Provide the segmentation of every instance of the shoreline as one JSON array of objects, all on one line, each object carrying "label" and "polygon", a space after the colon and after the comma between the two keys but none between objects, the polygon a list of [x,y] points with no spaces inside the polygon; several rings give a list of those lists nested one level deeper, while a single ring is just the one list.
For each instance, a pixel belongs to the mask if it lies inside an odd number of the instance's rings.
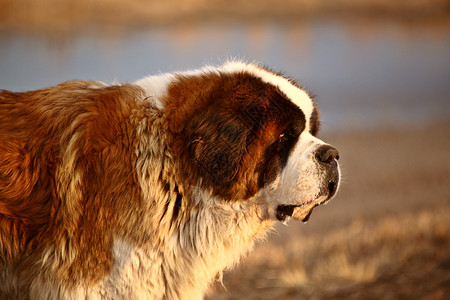
[{"label": "shoreline", "polygon": [[321,18],[358,19],[394,19],[408,22],[441,20],[445,22],[450,14],[450,8],[444,0],[405,2],[396,2],[380,0],[359,1],[353,0],[323,1],[297,0],[287,0],[281,5],[275,0],[262,0],[257,6],[247,1],[239,0],[231,5],[225,0],[206,1],[196,0],[147,1],[145,6],[141,0],[122,1],[116,0],[101,0],[97,1],[79,0],[55,1],[56,0],[27,1],[26,6],[22,1],[8,0],[0,0],[0,31],[9,32],[35,33],[49,35],[79,34],[85,32],[100,31],[126,31],[159,26],[182,26],[188,24],[205,23],[255,22],[270,21],[285,22]]}]

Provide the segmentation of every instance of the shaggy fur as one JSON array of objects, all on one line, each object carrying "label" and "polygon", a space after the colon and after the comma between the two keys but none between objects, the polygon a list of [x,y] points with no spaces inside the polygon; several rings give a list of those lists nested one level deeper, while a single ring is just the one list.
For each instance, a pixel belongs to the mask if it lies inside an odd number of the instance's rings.
[{"label": "shaggy fur", "polygon": [[212,280],[220,278],[222,270],[232,267],[275,222],[288,220],[290,216],[306,221],[313,207],[329,200],[336,192],[339,181],[336,150],[315,137],[318,130],[318,112],[311,97],[295,83],[262,67],[232,61],[220,67],[209,67],[194,71],[147,77],[133,84],[111,85],[90,81],[71,81],[45,89],[23,93],[0,92],[0,299],[200,299]]}]

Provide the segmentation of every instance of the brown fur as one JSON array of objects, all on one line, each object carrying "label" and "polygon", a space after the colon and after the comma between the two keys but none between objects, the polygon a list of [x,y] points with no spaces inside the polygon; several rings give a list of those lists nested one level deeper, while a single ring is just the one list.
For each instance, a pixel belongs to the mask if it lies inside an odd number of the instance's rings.
[{"label": "brown fur", "polygon": [[[134,144],[134,133],[128,121],[133,111],[138,108],[141,91],[134,86],[93,87],[98,83],[92,82],[75,81],[64,83],[55,87],[27,93],[13,93],[4,91],[0,95],[0,195],[0,268],[19,262],[26,264],[34,263],[46,246],[56,244],[79,251],[71,264],[58,269],[63,281],[69,284],[76,282],[93,282],[105,276],[111,268],[111,249],[113,234],[128,227],[118,214],[134,215],[131,211],[135,206],[115,200],[126,197],[129,202],[140,201],[138,186],[133,170],[134,162],[131,155]],[[74,179],[78,173],[79,182]],[[113,182],[113,178],[123,178]],[[131,223],[137,220],[127,220]]]},{"label": "brown fur", "polygon": [[188,178],[192,180],[191,184],[195,185],[200,177],[204,180],[204,187],[212,187],[215,194],[229,200],[247,199],[255,195],[258,190],[258,179],[260,172],[257,166],[261,161],[265,147],[276,140],[292,116],[287,114],[285,107],[290,105],[273,86],[265,84],[259,79],[243,73],[238,75],[212,74],[196,77],[180,77],[177,83],[171,86],[167,97],[171,101],[166,103],[166,113],[170,131],[174,136],[174,142],[173,149],[177,156],[182,158],[183,165],[178,169],[184,171],[183,178]]}]

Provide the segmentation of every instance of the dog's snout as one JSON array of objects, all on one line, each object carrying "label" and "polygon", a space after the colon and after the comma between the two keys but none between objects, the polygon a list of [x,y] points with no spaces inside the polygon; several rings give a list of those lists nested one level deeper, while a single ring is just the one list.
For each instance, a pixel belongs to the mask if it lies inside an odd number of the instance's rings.
[{"label": "dog's snout", "polygon": [[324,163],[331,163],[335,160],[339,160],[339,152],[333,147],[329,145],[322,145],[316,150],[316,154],[315,154],[317,161]]}]

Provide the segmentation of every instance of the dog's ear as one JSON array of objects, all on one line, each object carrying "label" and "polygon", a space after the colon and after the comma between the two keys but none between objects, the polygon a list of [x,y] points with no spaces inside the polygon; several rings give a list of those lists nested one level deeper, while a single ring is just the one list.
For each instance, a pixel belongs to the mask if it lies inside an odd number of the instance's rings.
[{"label": "dog's ear", "polygon": [[231,184],[236,178],[243,155],[246,151],[248,130],[236,116],[221,115],[212,109],[206,112],[197,114],[193,119],[189,121],[185,131],[185,136],[188,143],[188,148],[191,159],[202,175],[207,178],[215,185],[226,186]]}]

